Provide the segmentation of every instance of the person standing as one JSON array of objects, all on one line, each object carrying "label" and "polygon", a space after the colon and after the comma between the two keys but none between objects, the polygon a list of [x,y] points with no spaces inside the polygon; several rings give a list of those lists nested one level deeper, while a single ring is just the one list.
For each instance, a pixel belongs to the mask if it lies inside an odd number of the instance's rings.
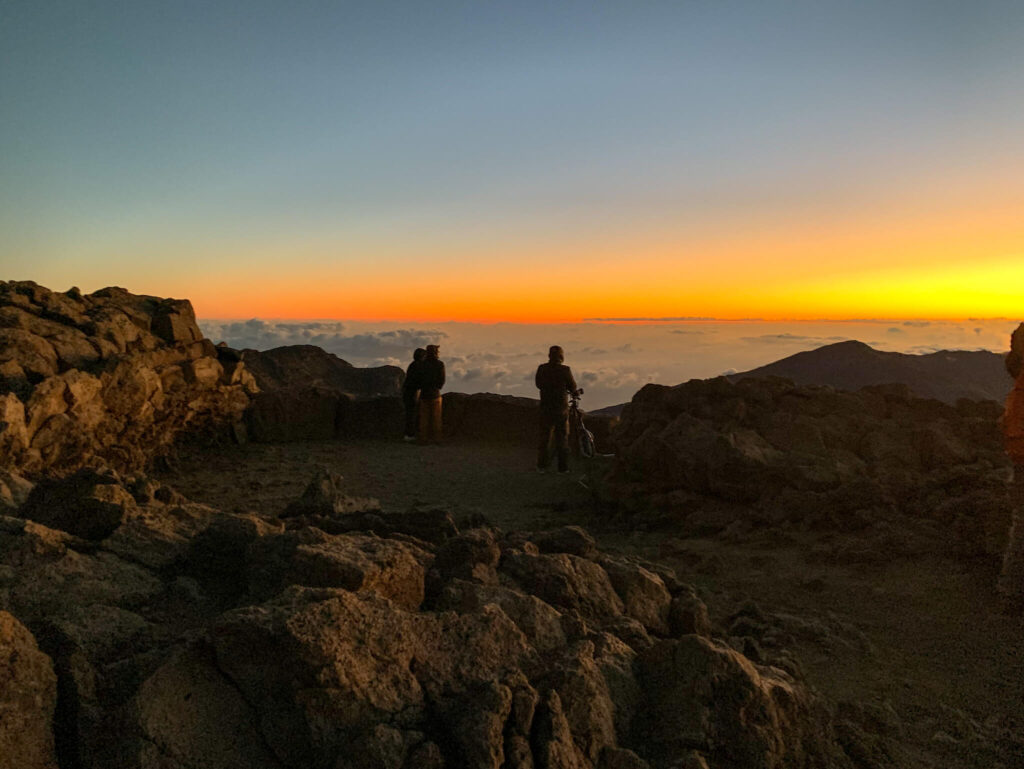
[{"label": "person standing", "polygon": [[1011,350],[1006,359],[1006,368],[1015,381],[1007,400],[1002,422],[1006,449],[1013,463],[1013,478],[1011,490],[1012,522],[997,588],[1009,610],[1017,612],[1024,611],[1024,322],[1013,333],[1011,339]]},{"label": "person standing", "polygon": [[421,444],[440,444],[442,436],[442,400],[441,391],[446,379],[444,363],[439,359],[439,345],[428,345],[418,373],[420,390],[419,401],[419,430],[417,442]]},{"label": "person standing", "polygon": [[548,362],[539,366],[535,376],[535,384],[540,391],[539,438],[537,468],[539,472],[546,472],[549,462],[549,447],[553,437],[554,440],[559,473],[568,473],[568,428],[569,394],[577,394],[576,382],[569,367],[564,364],[564,352],[560,346],[553,346],[549,348]]},{"label": "person standing", "polygon": [[410,442],[416,440],[417,428],[417,410],[420,387],[420,370],[427,350],[418,347],[414,352],[413,360],[407,368],[402,388],[402,396],[405,413],[404,441]]}]

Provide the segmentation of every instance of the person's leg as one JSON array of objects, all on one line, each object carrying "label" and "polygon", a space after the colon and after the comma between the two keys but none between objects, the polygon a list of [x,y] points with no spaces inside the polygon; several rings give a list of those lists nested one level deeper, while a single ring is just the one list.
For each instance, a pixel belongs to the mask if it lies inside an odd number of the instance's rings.
[{"label": "person's leg", "polygon": [[559,472],[568,472],[568,456],[569,452],[568,439],[568,414],[560,414],[556,419],[554,425],[555,440],[557,455],[558,468]]},{"label": "person's leg", "polygon": [[544,470],[548,467],[549,461],[549,447],[553,425],[551,416],[542,409],[539,414],[539,433],[537,461],[537,469]]},{"label": "person's leg", "polygon": [[434,400],[432,407],[432,418],[431,441],[436,444],[442,443],[443,432],[442,413],[443,399],[440,397]]},{"label": "person's leg", "polygon": [[405,431],[404,433],[406,437],[415,437],[417,430],[417,401],[416,392],[403,395],[403,402],[405,409]]},{"label": "person's leg", "polygon": [[429,434],[431,415],[430,406],[431,400],[420,399],[418,405],[418,424],[417,443],[423,444],[429,442]]},{"label": "person's leg", "polygon": [[1024,465],[1014,465],[1014,477],[1011,488],[1012,521],[1006,550],[1004,556],[1002,569],[998,583],[998,589],[1007,601],[1024,608]]}]

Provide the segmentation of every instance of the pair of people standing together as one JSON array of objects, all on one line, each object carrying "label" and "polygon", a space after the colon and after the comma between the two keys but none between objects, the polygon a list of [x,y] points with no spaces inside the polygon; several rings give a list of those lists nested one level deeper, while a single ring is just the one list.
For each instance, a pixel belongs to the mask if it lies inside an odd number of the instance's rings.
[{"label": "pair of people standing together", "polygon": [[[535,384],[540,391],[539,436],[537,470],[545,473],[550,461],[550,447],[553,437],[558,470],[561,474],[568,472],[568,431],[569,396],[581,393],[568,366],[564,365],[564,353],[561,347],[553,346],[549,349],[548,362],[539,366],[535,378]],[[408,365],[403,386],[403,401],[405,408],[405,440],[423,443],[440,443],[442,434],[442,406],[441,389],[445,382],[445,366],[439,359],[439,345],[431,345],[414,351],[414,361]]]},{"label": "pair of people standing together", "polygon": [[403,386],[403,401],[405,408],[405,440],[425,444],[442,442],[442,401],[441,390],[446,380],[445,365],[439,358],[439,345],[428,345],[425,349],[419,348],[414,353],[414,361],[408,365]]}]

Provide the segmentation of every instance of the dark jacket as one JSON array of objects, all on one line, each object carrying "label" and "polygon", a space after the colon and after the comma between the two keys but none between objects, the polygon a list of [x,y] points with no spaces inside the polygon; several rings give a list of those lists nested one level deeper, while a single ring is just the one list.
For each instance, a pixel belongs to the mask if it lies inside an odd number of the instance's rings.
[{"label": "dark jacket", "polygon": [[440,359],[427,357],[421,363],[421,367],[418,372],[420,395],[421,400],[432,400],[441,397],[440,391],[446,380],[444,363]]},{"label": "dark jacket", "polygon": [[414,360],[408,365],[402,388],[403,394],[410,395],[421,389],[421,373],[423,361],[418,361]]},{"label": "dark jacket", "polygon": [[549,362],[539,366],[535,378],[536,385],[540,391],[541,408],[550,411],[568,411],[568,395],[576,391],[577,387],[570,368],[564,364]]}]

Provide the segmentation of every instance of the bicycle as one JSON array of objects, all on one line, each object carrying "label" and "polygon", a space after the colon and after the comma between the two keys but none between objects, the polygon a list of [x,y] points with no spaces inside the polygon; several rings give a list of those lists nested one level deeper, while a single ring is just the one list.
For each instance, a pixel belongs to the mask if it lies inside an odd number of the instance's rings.
[{"label": "bicycle", "polygon": [[570,448],[574,457],[591,458],[595,456],[596,450],[594,435],[586,427],[584,423],[585,413],[579,407],[580,397],[584,392],[581,387],[570,395],[569,421],[569,434]]}]

